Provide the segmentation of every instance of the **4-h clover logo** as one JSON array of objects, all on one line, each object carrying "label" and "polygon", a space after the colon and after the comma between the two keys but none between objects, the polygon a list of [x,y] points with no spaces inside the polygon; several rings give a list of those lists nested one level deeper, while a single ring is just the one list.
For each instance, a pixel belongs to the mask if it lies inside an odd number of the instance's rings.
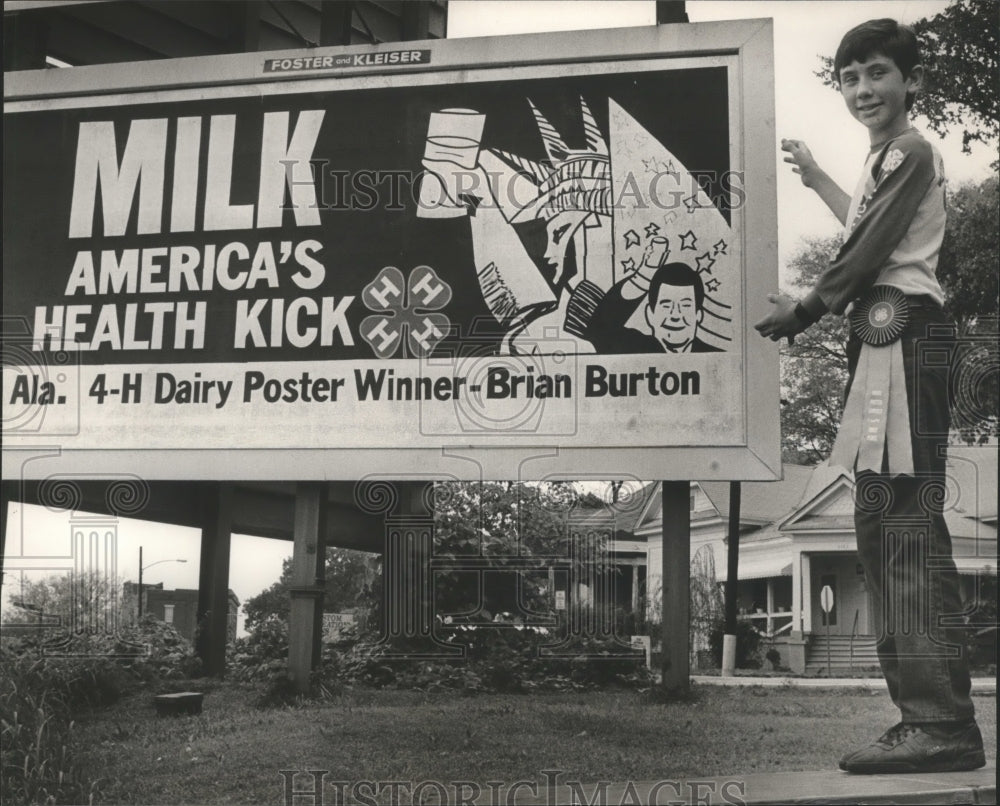
[{"label": "4-h clover logo", "polygon": [[[449,332],[451,322],[445,314],[435,312],[445,307],[453,297],[450,286],[439,278],[430,266],[416,266],[410,273],[407,280],[399,269],[389,266],[383,268],[372,282],[365,286],[361,296],[366,306],[377,314],[366,317],[360,324],[360,333],[379,358],[385,359],[394,356],[399,348],[407,343],[410,357],[426,357]],[[403,357],[407,357],[407,349],[403,346]]]}]

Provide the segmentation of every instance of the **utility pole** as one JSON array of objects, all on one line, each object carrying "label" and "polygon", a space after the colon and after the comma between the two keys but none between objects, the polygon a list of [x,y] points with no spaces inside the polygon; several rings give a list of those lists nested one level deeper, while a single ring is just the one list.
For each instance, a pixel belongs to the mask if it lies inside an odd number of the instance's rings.
[{"label": "utility pole", "polygon": [[138,618],[140,622],[143,614],[143,550],[141,545],[139,548],[139,561],[138,584]]}]

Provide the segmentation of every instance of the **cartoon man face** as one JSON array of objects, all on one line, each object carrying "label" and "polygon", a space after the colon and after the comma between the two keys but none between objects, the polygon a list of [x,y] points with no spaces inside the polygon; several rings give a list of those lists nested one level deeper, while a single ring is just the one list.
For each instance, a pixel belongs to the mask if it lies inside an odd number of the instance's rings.
[{"label": "cartoon man face", "polygon": [[647,323],[650,327],[653,335],[661,344],[666,351],[677,352],[685,352],[690,351],[703,315],[696,296],[696,291],[694,285],[673,285],[664,283],[659,286],[655,299],[648,301],[645,313]]}]

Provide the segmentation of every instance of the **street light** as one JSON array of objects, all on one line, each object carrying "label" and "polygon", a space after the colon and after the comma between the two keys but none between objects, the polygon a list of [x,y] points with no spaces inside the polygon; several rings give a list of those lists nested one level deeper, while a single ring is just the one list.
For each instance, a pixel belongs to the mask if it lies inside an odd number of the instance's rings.
[{"label": "street light", "polygon": [[138,597],[138,618],[141,620],[143,613],[143,571],[154,566],[162,563],[173,562],[186,563],[188,560],[181,558],[160,560],[145,566],[142,565],[142,558],[143,550],[141,545],[139,551]]}]

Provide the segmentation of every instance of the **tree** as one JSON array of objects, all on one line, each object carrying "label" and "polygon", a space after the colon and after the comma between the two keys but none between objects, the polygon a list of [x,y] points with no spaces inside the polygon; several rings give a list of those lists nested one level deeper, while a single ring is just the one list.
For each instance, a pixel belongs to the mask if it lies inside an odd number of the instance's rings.
[{"label": "tree", "polygon": [[15,607],[5,612],[3,620],[7,623],[52,623],[57,616],[62,627],[72,626],[74,616],[81,622],[112,625],[126,623],[127,603],[122,600],[122,580],[109,578],[98,572],[92,572],[81,575],[67,572],[60,574],[53,574],[40,579],[23,579],[18,594],[12,594],[10,598]]},{"label": "tree", "polygon": [[574,515],[601,512],[600,508],[591,508],[597,501],[592,495],[581,496],[570,483],[529,484],[510,482],[485,482],[477,483],[445,482],[437,485],[434,547],[435,557],[444,559],[482,556],[490,559],[489,573],[460,570],[435,574],[435,606],[438,613],[475,613],[477,619],[489,618],[499,613],[510,613],[518,619],[535,612],[547,612],[551,607],[551,594],[547,586],[547,571],[551,557],[570,557],[571,520]]},{"label": "tree", "polygon": [[[377,555],[354,550],[331,547],[326,552],[324,611],[329,612],[339,612],[358,605],[377,573]],[[272,617],[277,617],[284,620],[288,618],[292,569],[292,559],[288,558],[283,561],[282,574],[270,587],[244,602],[245,628],[250,629]]]},{"label": "tree", "polygon": [[[793,345],[783,343],[780,351],[781,371],[781,424],[783,461],[799,464],[814,464],[828,457],[837,433],[843,408],[843,392],[847,377],[847,358],[846,354],[847,324],[843,317],[827,316],[795,338]],[[794,294],[801,295],[811,289],[837,252],[840,244],[839,237],[806,240],[802,250],[791,259],[789,267],[794,273],[791,283]]]},{"label": "tree", "polygon": [[[914,104],[914,113],[925,117],[930,129],[943,137],[952,126],[962,126],[963,150],[969,152],[971,142],[995,142],[1000,132],[1000,106],[997,93],[1000,85],[997,56],[1000,51],[1000,18],[995,0],[958,0],[935,16],[919,20],[911,26],[921,45],[923,63],[926,68],[924,82]],[[837,80],[833,73],[833,58],[821,57],[824,67],[817,73],[827,85],[836,86]]]},{"label": "tree", "polygon": [[998,373],[1000,365],[1000,346],[998,342],[998,317],[1000,310],[998,295],[998,267],[1000,263],[1000,242],[996,224],[1000,217],[1000,179],[995,175],[979,183],[965,183],[949,195],[949,224],[939,263],[938,274],[947,295],[946,307],[957,323],[960,340],[951,368],[953,396],[952,423],[959,439],[968,444],[982,444],[1000,435]]},{"label": "tree", "polygon": [[1000,241],[996,224],[1000,218],[1000,180],[996,174],[978,183],[970,182],[957,187],[948,197],[948,227],[940,258],[937,275],[947,294],[946,308],[959,325],[959,334],[963,336],[981,332],[995,332],[998,313],[998,268],[1000,264]]}]

